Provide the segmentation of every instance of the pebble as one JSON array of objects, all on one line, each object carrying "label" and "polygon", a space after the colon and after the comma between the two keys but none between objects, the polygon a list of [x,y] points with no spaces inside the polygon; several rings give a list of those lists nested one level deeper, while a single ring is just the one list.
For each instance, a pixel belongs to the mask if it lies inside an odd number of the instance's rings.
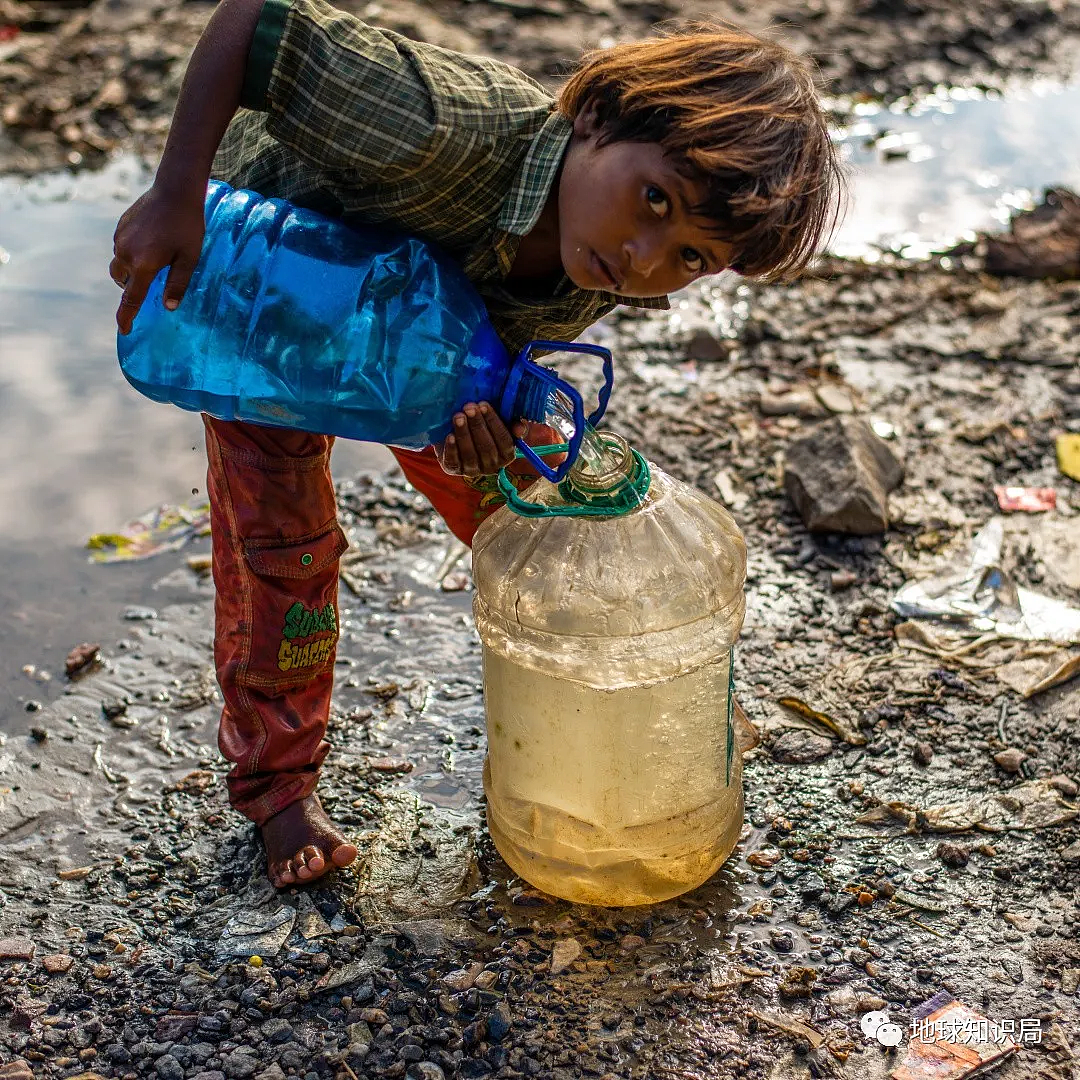
[{"label": "pebble", "polygon": [[258,1062],[251,1051],[246,1048],[240,1048],[222,1057],[222,1068],[226,1076],[232,1080],[243,1080],[254,1075],[258,1067]]},{"label": "pebble", "polygon": [[409,1067],[406,1075],[413,1080],[445,1080],[445,1072],[436,1064],[429,1061],[421,1061]]},{"label": "pebble", "polygon": [[555,975],[562,973],[580,956],[582,949],[581,945],[575,938],[568,938],[555,942],[552,948],[552,954],[550,964],[550,974]]},{"label": "pebble", "polygon": [[932,762],[934,755],[934,751],[932,746],[929,742],[921,741],[914,748],[912,755],[914,761],[919,765],[926,766]]},{"label": "pebble", "polygon": [[769,749],[774,760],[781,763],[798,764],[807,764],[821,760],[831,754],[835,745],[833,740],[803,729],[793,729],[785,732],[773,741]]},{"label": "pebble", "polygon": [[166,1054],[156,1059],[154,1067],[159,1080],[184,1080],[185,1071],[178,1060],[170,1054]]},{"label": "pebble", "polygon": [[74,964],[74,958],[67,954],[52,954],[42,958],[42,962],[45,969],[49,974],[62,974],[67,972]]},{"label": "pebble", "polygon": [[938,859],[947,866],[958,869],[966,866],[969,861],[969,850],[961,845],[943,840],[936,849]]},{"label": "pebble", "polygon": [[489,1038],[495,1042],[501,1042],[509,1032],[512,1024],[512,1018],[508,1006],[504,1003],[500,1003],[487,1017],[487,1030]]},{"label": "pebble", "polygon": [[30,939],[13,937],[0,939],[0,960],[11,960],[28,961],[33,959],[35,952],[35,945]]},{"label": "pebble", "polygon": [[17,1059],[7,1064],[0,1066],[0,1077],[3,1080],[34,1080],[33,1074],[29,1066],[25,1060]]},{"label": "pebble", "polygon": [[1064,797],[1070,800],[1075,800],[1080,792],[1080,785],[1068,776],[1062,774],[1058,774],[1049,778],[1048,784],[1055,789]]},{"label": "pebble", "polygon": [[994,760],[1000,768],[1009,773],[1018,773],[1023,763],[1027,758],[1027,755],[1015,748],[1008,748],[995,754],[994,755]]},{"label": "pebble", "polygon": [[122,618],[128,621],[148,621],[155,620],[159,617],[157,610],[149,607],[129,606],[123,612]]}]

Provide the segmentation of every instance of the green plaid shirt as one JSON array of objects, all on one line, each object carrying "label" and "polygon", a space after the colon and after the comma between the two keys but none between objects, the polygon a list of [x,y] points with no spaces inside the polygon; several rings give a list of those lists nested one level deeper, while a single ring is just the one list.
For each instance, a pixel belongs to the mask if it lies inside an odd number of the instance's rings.
[{"label": "green plaid shirt", "polygon": [[618,304],[666,309],[668,298],[632,299],[578,288],[564,276],[549,294],[525,296],[504,283],[521,239],[538,222],[571,136],[571,123],[556,111],[550,93],[519,70],[485,57],[463,55],[371,26],[321,0],[265,0],[248,59],[240,110],[227,131],[214,162],[213,175],[225,181],[348,220],[385,224],[434,242],[456,257],[484,298],[495,327],[512,352],[534,338],[570,340]]}]

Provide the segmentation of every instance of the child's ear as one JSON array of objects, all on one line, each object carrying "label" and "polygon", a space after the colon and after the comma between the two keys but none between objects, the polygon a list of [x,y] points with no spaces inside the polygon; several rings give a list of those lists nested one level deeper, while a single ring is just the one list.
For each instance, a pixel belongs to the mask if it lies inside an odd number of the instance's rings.
[{"label": "child's ear", "polygon": [[580,138],[588,138],[596,134],[601,127],[598,116],[598,106],[595,98],[588,98],[573,120],[573,133]]}]

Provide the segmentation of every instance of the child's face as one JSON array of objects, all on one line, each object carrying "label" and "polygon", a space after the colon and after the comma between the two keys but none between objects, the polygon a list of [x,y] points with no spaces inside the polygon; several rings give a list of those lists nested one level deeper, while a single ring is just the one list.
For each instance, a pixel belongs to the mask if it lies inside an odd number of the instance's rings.
[{"label": "child's face", "polygon": [[681,289],[700,277],[722,271],[734,255],[734,249],[710,233],[708,219],[692,215],[689,208],[704,200],[700,186],[682,176],[657,143],[621,141],[598,147],[598,132],[591,107],[575,118],[573,136],[561,172],[558,195],[560,257],[567,276],[580,288],[608,291],[631,297],[659,296]]}]

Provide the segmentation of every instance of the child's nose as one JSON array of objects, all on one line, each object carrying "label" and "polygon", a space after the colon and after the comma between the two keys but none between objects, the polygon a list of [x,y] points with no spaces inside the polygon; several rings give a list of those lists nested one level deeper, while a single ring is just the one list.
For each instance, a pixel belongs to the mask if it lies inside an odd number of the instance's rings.
[{"label": "child's nose", "polygon": [[649,276],[660,264],[662,260],[662,252],[660,244],[646,237],[638,237],[627,242],[625,252],[628,265],[635,276],[644,278]]}]

